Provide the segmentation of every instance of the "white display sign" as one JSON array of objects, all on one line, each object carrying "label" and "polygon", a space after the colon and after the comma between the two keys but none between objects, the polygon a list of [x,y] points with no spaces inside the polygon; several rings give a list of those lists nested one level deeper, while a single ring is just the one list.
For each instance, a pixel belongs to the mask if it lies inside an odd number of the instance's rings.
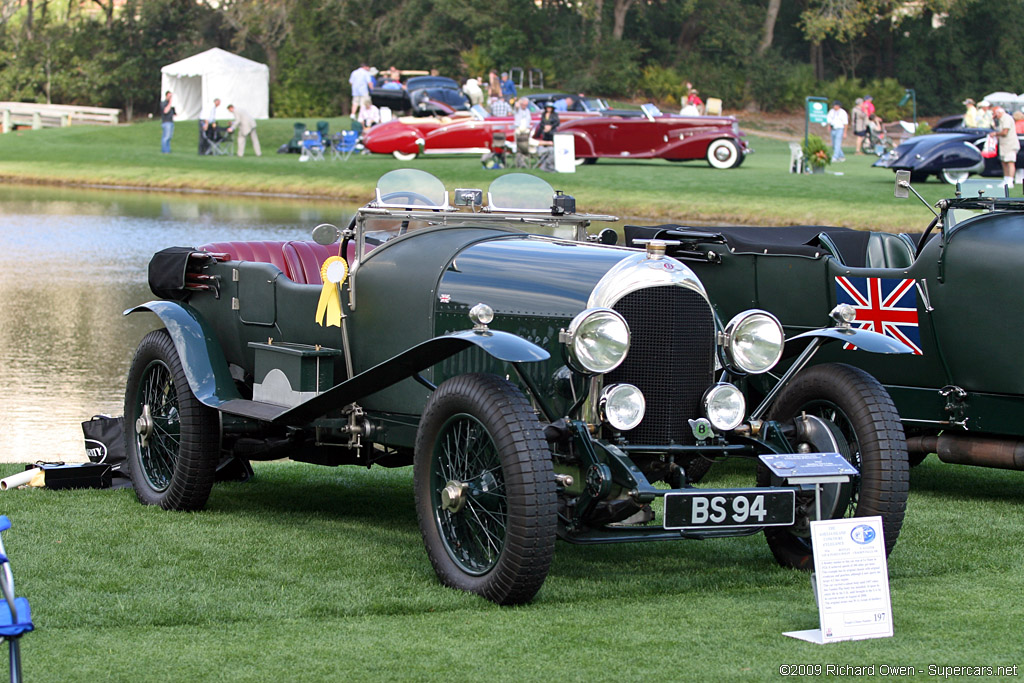
[{"label": "white display sign", "polygon": [[814,551],[815,581],[819,613],[820,629],[785,633],[792,637],[818,643],[886,637],[893,636],[893,625],[885,546],[881,516],[817,521],[811,523],[811,534]]},{"label": "white display sign", "polygon": [[555,171],[561,173],[574,173],[576,169],[575,146],[575,136],[571,134],[560,134],[556,133],[553,137],[554,159]]}]

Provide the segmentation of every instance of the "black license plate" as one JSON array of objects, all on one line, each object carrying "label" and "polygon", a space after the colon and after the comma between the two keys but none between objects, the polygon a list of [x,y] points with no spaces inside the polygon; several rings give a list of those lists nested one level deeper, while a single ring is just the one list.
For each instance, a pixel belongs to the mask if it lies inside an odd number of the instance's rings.
[{"label": "black license plate", "polygon": [[727,490],[702,490],[671,492],[664,495],[664,529],[720,528],[757,527],[768,526],[788,526],[794,524],[795,494],[793,490],[776,490],[754,489],[744,490],[731,489]]}]

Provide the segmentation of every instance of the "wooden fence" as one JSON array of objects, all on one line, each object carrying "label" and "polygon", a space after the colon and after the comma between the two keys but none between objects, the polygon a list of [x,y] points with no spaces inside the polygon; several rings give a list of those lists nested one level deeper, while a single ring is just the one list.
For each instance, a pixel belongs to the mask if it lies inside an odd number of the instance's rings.
[{"label": "wooden fence", "polygon": [[47,127],[65,127],[84,124],[117,125],[121,109],[68,105],[46,104],[16,102],[0,102],[0,117],[2,117],[2,132],[7,133],[19,126],[30,127],[35,130]]}]

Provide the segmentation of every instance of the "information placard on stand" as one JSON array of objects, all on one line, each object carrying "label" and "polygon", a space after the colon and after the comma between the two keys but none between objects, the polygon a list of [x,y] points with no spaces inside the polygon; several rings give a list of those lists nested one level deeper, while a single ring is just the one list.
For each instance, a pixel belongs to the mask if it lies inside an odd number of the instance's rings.
[{"label": "information placard on stand", "polygon": [[819,629],[784,633],[791,637],[818,643],[886,637],[894,635],[886,555],[881,516],[817,521],[811,522],[811,535],[814,551],[815,579],[814,583],[819,611]]},{"label": "information placard on stand", "polygon": [[553,137],[555,171],[561,173],[576,173],[575,143],[575,137],[571,134],[562,134],[556,133]]}]

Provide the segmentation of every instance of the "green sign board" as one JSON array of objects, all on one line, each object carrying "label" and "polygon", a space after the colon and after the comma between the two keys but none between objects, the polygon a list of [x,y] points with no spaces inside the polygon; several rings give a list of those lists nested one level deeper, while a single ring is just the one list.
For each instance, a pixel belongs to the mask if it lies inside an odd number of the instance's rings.
[{"label": "green sign board", "polygon": [[828,101],[826,97],[813,96],[805,97],[805,144],[807,140],[809,132],[809,125],[813,123],[825,125],[827,121],[828,111]]},{"label": "green sign board", "polygon": [[810,123],[826,124],[828,112],[827,101],[823,99],[808,99],[806,103],[807,109],[807,118]]}]

